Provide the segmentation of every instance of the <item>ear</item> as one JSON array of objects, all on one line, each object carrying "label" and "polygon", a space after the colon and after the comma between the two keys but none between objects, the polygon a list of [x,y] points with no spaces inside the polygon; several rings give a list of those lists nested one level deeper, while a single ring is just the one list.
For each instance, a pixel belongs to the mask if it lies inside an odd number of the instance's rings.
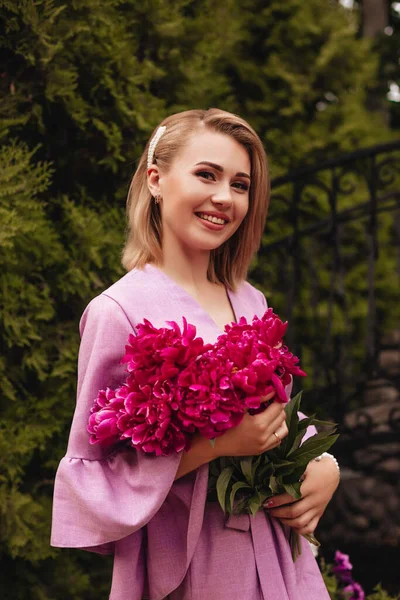
[{"label": "ear", "polygon": [[147,182],[149,190],[152,196],[155,197],[161,194],[160,187],[160,176],[159,169],[157,165],[153,164],[148,168],[147,173]]}]

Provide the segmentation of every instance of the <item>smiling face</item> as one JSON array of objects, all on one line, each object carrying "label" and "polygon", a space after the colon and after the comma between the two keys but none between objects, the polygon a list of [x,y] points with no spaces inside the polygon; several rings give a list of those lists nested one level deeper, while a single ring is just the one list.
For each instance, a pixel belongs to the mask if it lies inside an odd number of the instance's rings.
[{"label": "smiling face", "polygon": [[198,251],[209,251],[218,247],[231,237],[238,228],[247,214],[249,202],[250,172],[251,166],[249,155],[245,148],[230,136],[209,130],[205,130],[191,136],[184,149],[175,159],[167,173],[156,170],[149,174],[149,182],[155,195],[154,186],[158,187],[157,193],[162,196],[161,209],[163,240],[163,245],[189,252]]}]

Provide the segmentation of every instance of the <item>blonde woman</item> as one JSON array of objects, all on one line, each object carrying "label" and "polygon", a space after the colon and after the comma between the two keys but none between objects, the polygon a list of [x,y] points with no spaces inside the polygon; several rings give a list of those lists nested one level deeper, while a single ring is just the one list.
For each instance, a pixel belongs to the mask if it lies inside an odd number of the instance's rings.
[{"label": "blonde woman", "polygon": [[120,362],[128,336],[145,317],[159,328],[169,319],[182,324],[182,317],[196,325],[197,333],[207,342],[215,342],[227,323],[265,313],[267,303],[262,293],[245,281],[249,264],[261,241],[269,201],[267,160],[260,139],[248,123],[235,115],[216,109],[187,111],[167,117],[154,132],[142,156],[130,188],[127,204],[129,230],[122,261],[128,273],[89,304],[79,324],[82,338],[78,369],[78,398],[66,457],[62,459],[57,473],[54,496],[52,545],[115,554],[110,600],[164,600],[321,600],[329,598],[308,543],[303,541],[303,555],[293,564],[287,540],[278,520],[301,533],[312,533],[338,484],[338,469],[329,456],[309,464],[302,487],[302,499],[296,502],[287,494],[276,497],[272,506],[251,518],[246,515],[226,519],[218,504],[207,501],[208,462],[219,456],[257,455],[276,446],[287,433],[282,404],[272,403],[261,415],[246,415],[241,424],[217,439],[214,448],[205,438],[195,437],[190,451],[157,458],[131,450],[113,452],[90,444],[86,427],[91,406],[100,388],[119,386],[126,376]]}]

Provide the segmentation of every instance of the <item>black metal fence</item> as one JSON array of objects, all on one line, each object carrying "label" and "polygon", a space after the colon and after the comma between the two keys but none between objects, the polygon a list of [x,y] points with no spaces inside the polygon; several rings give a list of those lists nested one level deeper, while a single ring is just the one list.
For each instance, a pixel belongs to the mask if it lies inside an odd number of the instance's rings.
[{"label": "black metal fence", "polygon": [[299,383],[306,389],[305,407],[332,418],[338,423],[341,436],[334,450],[342,465],[342,483],[324,520],[321,536],[330,547],[360,544],[365,548],[388,547],[397,552],[400,548],[400,276],[400,142],[393,142],[351,153],[315,166],[298,170],[272,181],[272,196],[266,231],[258,262],[252,273],[258,282],[263,281],[272,305],[278,313],[289,320],[287,342],[300,356],[309,378]]}]

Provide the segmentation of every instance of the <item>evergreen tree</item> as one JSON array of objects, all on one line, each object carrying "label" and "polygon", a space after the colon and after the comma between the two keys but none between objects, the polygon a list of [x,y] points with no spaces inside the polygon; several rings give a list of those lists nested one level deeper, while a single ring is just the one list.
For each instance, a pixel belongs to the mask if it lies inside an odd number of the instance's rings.
[{"label": "evergreen tree", "polygon": [[237,112],[251,121],[263,139],[268,153],[272,160],[272,173],[275,177],[290,168],[320,161],[322,156],[327,157],[389,139],[379,115],[370,114],[365,105],[366,92],[376,79],[377,57],[371,51],[371,41],[357,38],[359,16],[332,2],[313,0],[307,2],[270,0],[266,3],[262,1],[243,0],[237,7],[243,17],[242,39],[226,68],[238,101]]}]

